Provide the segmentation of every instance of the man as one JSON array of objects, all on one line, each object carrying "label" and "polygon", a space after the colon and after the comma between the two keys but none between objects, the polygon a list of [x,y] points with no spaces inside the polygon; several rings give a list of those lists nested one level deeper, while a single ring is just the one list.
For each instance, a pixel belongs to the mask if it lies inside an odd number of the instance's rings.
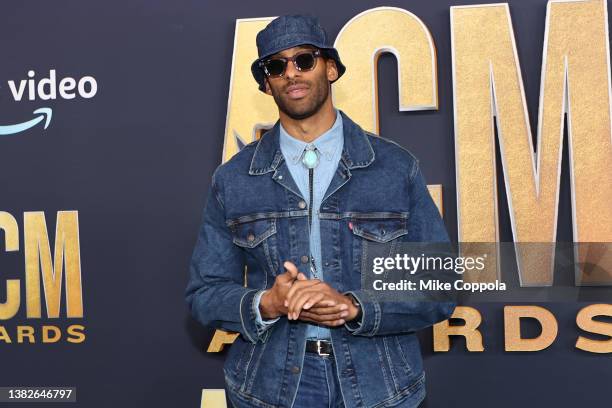
[{"label": "man", "polygon": [[443,222],[429,195],[416,159],[398,144],[365,132],[332,104],[331,86],[346,70],[316,18],[304,16],[282,16],[274,20],[256,36],[259,56],[251,68],[260,90],[273,97],[281,119],[259,140],[248,145],[214,172],[199,236],[193,256],[186,298],[194,317],[205,325],[241,333],[228,353],[224,371],[229,398],[236,407],[416,407],[425,396],[424,376],[418,340],[414,332],[450,317],[455,303],[385,301],[376,292],[361,287],[362,260],[370,244],[389,249],[399,242],[448,242]]}]

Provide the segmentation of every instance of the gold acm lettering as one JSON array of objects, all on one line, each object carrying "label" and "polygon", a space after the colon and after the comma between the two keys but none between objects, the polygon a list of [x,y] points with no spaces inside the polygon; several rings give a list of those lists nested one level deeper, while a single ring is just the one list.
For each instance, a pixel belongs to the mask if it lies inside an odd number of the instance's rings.
[{"label": "gold acm lettering", "polygon": [[466,306],[457,306],[451,317],[453,319],[462,319],[465,323],[461,325],[450,325],[450,320],[446,320],[438,323],[433,326],[433,343],[435,352],[448,352],[450,349],[450,336],[464,336],[467,350],[471,352],[480,352],[484,351],[483,339],[479,327],[482,321],[482,317],[479,311],[474,308]]},{"label": "gold acm lettering", "polygon": [[[10,319],[16,315],[20,306],[20,279],[8,279],[6,283],[7,294],[5,303],[0,303],[0,320],[6,320]],[[7,252],[19,251],[19,235],[17,221],[12,215],[6,212],[0,212],[0,229],[4,230],[5,250]]]},{"label": "gold acm lettering", "polygon": [[24,212],[24,228],[26,280],[26,302],[27,318],[41,318],[41,274],[47,315],[50,319],[60,317],[60,304],[62,285],[62,278],[65,270],[66,302],[66,317],[71,318],[78,318],[83,317],[83,308],[81,278],[80,251],[78,228],[78,213],[74,211],[61,211],[57,213],[54,256],[52,260],[44,212]]},{"label": "gold acm lettering", "polygon": [[[612,176],[612,151],[610,121],[610,66],[606,1],[552,1],[548,2],[542,66],[536,151],[533,144],[515,40],[508,4],[451,7],[451,35],[452,43],[459,242],[499,242],[497,190],[495,168],[494,120],[497,126],[504,180],[506,187],[514,242],[548,243],[556,240],[564,113],[567,114],[573,215],[574,242],[612,242]],[[554,260],[552,246],[534,246],[517,251],[520,281],[522,286],[547,286],[552,284]],[[577,271],[576,284],[609,284],[612,280],[608,271],[612,265],[611,251],[590,251],[585,244],[585,250],[578,251],[578,264],[584,266],[592,261],[609,267],[597,268],[597,273],[583,274]],[[490,281],[499,278],[499,268],[496,260],[480,279]],[[466,274],[466,279],[479,279]]]},{"label": "gold acm lettering", "polygon": [[584,331],[610,337],[605,340],[597,340],[579,336],[576,343],[575,347],[579,349],[593,353],[612,353],[612,323],[593,320],[597,316],[603,316],[612,317],[612,304],[594,304],[585,307],[578,312],[576,319],[577,326]]},{"label": "gold acm lettering", "polygon": [[[546,309],[539,306],[530,305],[528,306],[504,306],[505,351],[539,351],[544,349],[551,345],[556,338],[558,331],[558,325],[556,319],[552,313]],[[540,335],[534,338],[522,338],[521,333],[520,318],[527,318],[536,319],[540,324],[542,329]]]},{"label": "gold acm lettering", "polygon": [[335,43],[344,64],[348,67],[343,79],[334,84],[334,99],[337,105],[365,129],[375,133],[379,132],[378,85],[377,65],[379,57],[384,53],[391,53],[397,58],[399,111],[438,110],[437,62],[436,50],[432,36],[424,23],[415,15],[404,9],[392,7],[379,7],[362,12],[348,21],[338,34]]},{"label": "gold acm lettering", "polygon": [[203,389],[201,399],[201,408],[227,408],[226,397],[224,389]]},{"label": "gold acm lettering", "polygon": [[254,80],[250,70],[251,63],[258,57],[256,45],[256,36],[274,17],[263,18],[241,19],[236,20],[231,76],[230,82],[225,133],[222,158],[224,163],[240,150],[240,144],[248,144],[256,139],[260,130],[271,127],[278,117],[278,111],[271,97],[258,90],[257,84]]}]

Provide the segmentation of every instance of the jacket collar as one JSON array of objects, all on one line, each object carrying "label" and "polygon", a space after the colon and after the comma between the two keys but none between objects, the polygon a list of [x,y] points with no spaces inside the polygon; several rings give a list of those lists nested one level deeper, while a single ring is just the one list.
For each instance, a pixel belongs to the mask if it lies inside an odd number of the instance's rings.
[{"label": "jacket collar", "polygon": [[[375,155],[370,142],[365,132],[343,112],[340,111],[343,121],[344,143],[341,159],[349,169],[365,167],[369,166],[375,159]],[[256,147],[251,163],[249,171],[249,175],[261,175],[275,170],[284,158],[280,149],[279,136],[280,138],[280,121],[277,121],[273,127],[265,135],[261,137]]]}]

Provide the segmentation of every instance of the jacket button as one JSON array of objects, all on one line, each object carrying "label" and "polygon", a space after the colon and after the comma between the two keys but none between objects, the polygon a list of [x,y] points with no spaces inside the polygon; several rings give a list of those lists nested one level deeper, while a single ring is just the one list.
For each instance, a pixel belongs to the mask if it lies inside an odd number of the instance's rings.
[{"label": "jacket button", "polygon": [[249,235],[248,233],[247,240],[250,242],[254,241],[255,237],[254,234],[250,233]]},{"label": "jacket button", "polygon": [[308,263],[309,259],[309,257],[305,255],[303,255],[302,257],[301,255],[301,259],[300,257],[302,263],[304,264]]},{"label": "jacket button", "polygon": [[305,201],[301,200],[303,201],[299,201],[298,206],[301,210],[302,209],[306,208],[306,204]]},{"label": "jacket button", "polygon": [[295,366],[291,368],[291,372],[294,374],[299,374],[300,370],[300,368],[296,366]]}]

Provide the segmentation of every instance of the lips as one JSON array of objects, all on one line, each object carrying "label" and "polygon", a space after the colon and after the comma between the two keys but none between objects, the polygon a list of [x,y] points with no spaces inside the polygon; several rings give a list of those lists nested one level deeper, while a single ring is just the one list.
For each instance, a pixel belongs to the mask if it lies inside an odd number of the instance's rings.
[{"label": "lips", "polygon": [[303,97],[308,93],[309,87],[303,84],[297,84],[295,85],[291,85],[287,87],[286,92],[288,96],[292,99],[299,99]]}]

